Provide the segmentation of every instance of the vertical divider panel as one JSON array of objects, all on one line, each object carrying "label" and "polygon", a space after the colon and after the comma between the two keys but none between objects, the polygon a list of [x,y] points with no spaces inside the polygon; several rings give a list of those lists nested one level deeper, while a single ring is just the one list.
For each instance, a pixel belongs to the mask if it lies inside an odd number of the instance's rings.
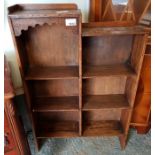
[{"label": "vertical divider panel", "polygon": [[79,21],[79,134],[81,137],[82,133],[82,18],[80,14]]},{"label": "vertical divider panel", "polygon": [[124,133],[127,134],[129,129],[131,116],[132,112],[132,110],[134,103],[139,80],[141,68],[144,56],[147,37],[147,35],[137,35],[134,40],[133,47],[131,54],[131,65],[134,69],[136,73],[136,76],[130,77],[127,78],[126,86],[126,90],[125,90],[129,104],[131,108],[132,109],[128,111],[124,111],[122,112],[121,121],[122,125],[124,129]]},{"label": "vertical divider panel", "polygon": [[144,56],[145,52],[145,48],[147,39],[147,35],[139,35],[135,36],[133,47],[131,54],[131,63],[132,69],[133,67],[136,73],[136,76],[130,77],[127,78],[126,88],[126,92],[128,100],[129,103],[132,108],[133,106],[135,97],[138,85],[139,78],[141,69]]}]

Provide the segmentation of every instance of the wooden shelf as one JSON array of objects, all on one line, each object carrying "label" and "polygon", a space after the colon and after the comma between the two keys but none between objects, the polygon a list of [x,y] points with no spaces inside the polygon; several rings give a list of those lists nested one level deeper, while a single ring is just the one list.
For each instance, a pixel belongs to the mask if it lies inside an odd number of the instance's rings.
[{"label": "wooden shelf", "polygon": [[129,105],[126,97],[124,97],[126,96],[122,94],[118,94],[116,95],[94,95],[84,96],[83,103],[84,107],[83,105],[83,111],[93,110],[97,110],[112,109],[125,109],[129,108]]},{"label": "wooden shelf", "polygon": [[39,97],[35,98],[34,103],[33,112],[44,112],[61,111],[78,111],[79,107],[79,102],[78,97],[74,96],[72,97]]},{"label": "wooden shelf", "polygon": [[134,70],[128,65],[122,64],[118,65],[112,65],[96,66],[84,66],[83,71],[83,76],[84,80],[86,78],[94,78],[104,76],[116,76],[123,75],[127,76],[130,75],[134,75],[136,74]]},{"label": "wooden shelf", "polygon": [[84,127],[83,135],[86,136],[117,136],[123,134],[123,130],[120,122],[118,121],[92,121],[88,122],[85,122]]},{"label": "wooden shelf", "polygon": [[[39,10],[34,10],[34,7],[32,11],[32,6],[31,9],[27,10],[24,10],[24,6],[22,7],[18,6],[18,10],[17,10],[13,12],[12,11],[10,15],[9,13],[9,17],[14,18],[38,18],[39,16],[39,18],[43,17],[41,18],[46,17],[58,17],[58,16],[63,18],[64,16],[64,18],[67,17],[79,17],[77,16],[81,13],[80,12],[79,10],[64,10],[66,11],[60,10],[54,10],[48,9],[44,10],[43,8]],[[65,15],[64,13],[65,11]]]},{"label": "wooden shelf", "polygon": [[25,77],[26,80],[44,80],[57,79],[74,78],[78,78],[79,74],[78,73],[78,67],[71,66],[67,67],[61,66],[59,67],[33,67],[29,68],[29,69]]},{"label": "wooden shelf", "polygon": [[39,128],[37,134],[37,138],[43,138],[58,137],[75,137],[79,136],[78,133],[78,122],[72,121],[56,122],[50,122],[50,124],[49,121],[39,124]]},{"label": "wooden shelf", "polygon": [[85,37],[101,36],[106,35],[121,35],[126,34],[124,35],[131,34],[146,34],[144,33],[149,32],[149,30],[143,26],[139,26],[125,27],[115,27],[117,26],[109,27],[103,27],[99,25],[100,26],[96,26],[97,24],[92,26],[92,25],[88,23],[89,24],[84,24],[83,27],[82,32],[82,36]]}]

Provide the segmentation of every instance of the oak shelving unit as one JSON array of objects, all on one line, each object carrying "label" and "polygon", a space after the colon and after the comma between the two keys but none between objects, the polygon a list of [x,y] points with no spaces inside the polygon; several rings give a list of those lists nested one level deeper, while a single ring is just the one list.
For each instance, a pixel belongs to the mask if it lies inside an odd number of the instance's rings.
[{"label": "oak shelving unit", "polygon": [[[29,107],[29,111],[32,122],[33,132],[37,147],[39,148],[39,140],[43,138],[56,137],[70,137],[79,136],[80,129],[80,106],[81,102],[80,98],[80,63],[81,43],[80,45],[81,35],[81,13],[75,4],[68,4],[24,5],[20,4],[9,8],[9,20],[12,27],[12,31],[15,41],[15,45],[18,49],[18,55],[20,59],[19,64],[21,64],[21,72],[25,89],[25,93]],[[67,25],[67,20],[69,21],[71,25]]]},{"label": "oak shelving unit", "polygon": [[146,35],[141,33],[145,32],[139,26],[127,27],[109,27],[104,23],[90,23],[86,24],[83,24],[82,31],[82,50],[83,48],[82,57],[82,95],[83,93],[82,102],[82,109],[83,127],[82,134],[85,136],[119,136],[122,148],[124,148],[129,126],[130,119],[133,107],[137,86],[141,64],[143,58],[146,39]]},{"label": "oak shelving unit", "polygon": [[[39,143],[41,139],[55,137],[101,136],[119,136],[122,148],[125,147],[127,135],[129,127],[131,114],[135,96],[140,71],[144,53],[144,48],[147,35],[147,31],[141,26],[125,27],[112,27],[106,26],[96,23],[81,24],[81,13],[75,4],[70,4],[66,5],[62,4],[26,5],[21,4],[13,6],[9,8],[9,21],[12,34],[17,53],[17,56],[22,77],[30,116],[32,123],[34,138],[39,149]],[[69,20],[70,25],[66,25],[66,20]]]}]

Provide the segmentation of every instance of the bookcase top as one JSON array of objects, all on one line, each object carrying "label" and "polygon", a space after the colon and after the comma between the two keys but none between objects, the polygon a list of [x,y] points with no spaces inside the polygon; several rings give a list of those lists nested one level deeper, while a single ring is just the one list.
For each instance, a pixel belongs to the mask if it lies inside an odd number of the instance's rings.
[{"label": "bookcase top", "polygon": [[81,11],[77,9],[77,8],[76,4],[54,4],[56,5],[50,4],[19,4],[11,6],[8,9],[8,16],[11,18],[35,18],[52,17],[78,17],[81,13]]}]

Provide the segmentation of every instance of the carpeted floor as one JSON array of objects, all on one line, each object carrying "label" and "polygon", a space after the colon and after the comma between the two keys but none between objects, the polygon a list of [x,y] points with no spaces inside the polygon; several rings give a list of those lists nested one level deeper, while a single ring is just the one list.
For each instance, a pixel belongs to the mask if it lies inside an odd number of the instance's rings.
[{"label": "carpeted floor", "polygon": [[32,154],[33,155],[151,155],[151,132],[145,135],[138,135],[134,129],[130,130],[130,131],[128,143],[125,150],[122,151],[120,148],[120,144],[118,139],[117,137],[113,138],[114,137],[109,138],[105,137],[95,138],[79,138],[59,139],[47,139],[44,143],[41,149],[38,153],[35,153],[35,147],[33,141],[33,137],[31,131],[28,135],[28,139],[30,146]]},{"label": "carpeted floor", "polygon": [[118,138],[116,137],[106,138],[108,137],[92,138],[79,138],[59,139],[47,139],[38,153],[36,153],[32,134],[31,130],[31,124],[28,117],[25,105],[24,97],[25,96],[21,95],[15,98],[15,100],[17,105],[19,116],[21,116],[22,121],[24,125],[25,131],[27,133],[28,137],[29,144],[31,149],[32,155],[150,155],[151,153],[151,132],[147,132],[149,133],[145,135],[138,135],[134,129],[130,130],[129,136],[128,143],[125,150],[122,151],[120,148],[120,144]]}]

